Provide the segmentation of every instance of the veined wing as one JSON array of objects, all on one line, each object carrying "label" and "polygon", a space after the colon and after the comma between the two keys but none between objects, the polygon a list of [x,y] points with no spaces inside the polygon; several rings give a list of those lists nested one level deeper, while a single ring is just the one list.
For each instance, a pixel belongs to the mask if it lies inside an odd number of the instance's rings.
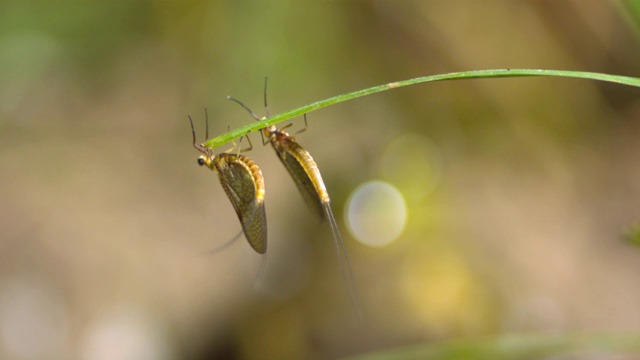
[{"label": "veined wing", "polygon": [[246,156],[223,153],[214,158],[214,163],[220,182],[232,205],[241,223],[246,238],[254,250],[263,255],[267,248],[267,226],[264,202],[264,181],[261,172],[255,163]]},{"label": "veined wing", "polygon": [[349,300],[357,318],[361,320],[362,316],[353,274],[347,252],[330,205],[330,199],[316,163],[308,152],[304,149],[288,135],[282,131],[274,134],[271,141],[276,152],[294,180],[303,197],[309,206],[324,220],[328,220],[330,225],[345,287],[349,296]]},{"label": "veined wing", "polygon": [[317,215],[320,219],[325,220],[325,212],[323,204],[329,201],[329,197],[323,182],[322,178],[315,162],[309,153],[289,137],[282,139],[282,136],[276,136],[272,144],[277,154],[294,181],[306,203]]}]

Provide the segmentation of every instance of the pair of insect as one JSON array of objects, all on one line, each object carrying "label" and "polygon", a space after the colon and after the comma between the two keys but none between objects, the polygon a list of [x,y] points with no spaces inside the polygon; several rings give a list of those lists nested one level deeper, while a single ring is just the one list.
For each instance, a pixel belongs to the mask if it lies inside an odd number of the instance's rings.
[{"label": "pair of insect", "polygon": [[[249,148],[235,151],[228,151],[215,155],[212,149],[196,143],[196,137],[192,119],[189,115],[193,136],[193,146],[203,154],[198,159],[198,164],[214,170],[240,221],[245,236],[252,248],[260,254],[265,254],[267,249],[267,226],[265,208],[265,189],[263,175],[254,161],[240,153],[251,149],[249,137]],[[309,153],[296,142],[295,138],[284,131],[290,124],[282,128],[271,125],[260,130],[264,146],[269,142],[291,176],[308,206],[314,211],[321,220],[328,220],[331,229],[343,279],[352,305],[358,317],[360,313],[352,272],[345,246],[330,205],[330,198],[317,165]],[[248,107],[232,97],[227,97],[248,111],[256,121],[263,121],[266,117],[261,118]],[[267,83],[265,78],[264,100],[266,115],[270,116],[267,105]],[[206,132],[208,138],[208,118]]]}]

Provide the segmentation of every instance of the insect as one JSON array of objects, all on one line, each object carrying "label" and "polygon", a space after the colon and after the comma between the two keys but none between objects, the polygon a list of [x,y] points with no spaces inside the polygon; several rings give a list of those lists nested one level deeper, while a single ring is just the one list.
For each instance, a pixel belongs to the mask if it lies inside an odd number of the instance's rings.
[{"label": "insect", "polygon": [[[193,137],[193,147],[203,154],[198,159],[198,164],[209,168],[217,173],[219,180],[239,219],[245,236],[252,248],[260,254],[265,254],[267,249],[267,225],[264,201],[265,195],[264,179],[261,171],[254,161],[239,152],[251,150],[251,142],[247,136],[250,148],[240,150],[239,146],[235,154],[231,150],[215,155],[212,149],[196,143],[196,136],[192,118],[189,114]],[[208,116],[205,109],[206,119],[206,136],[208,139]]]},{"label": "insect", "polygon": [[[279,129],[273,124],[262,129],[262,134],[268,138],[263,144],[270,143],[283,164],[293,179],[299,191],[307,204],[317,215],[322,220],[327,220],[330,226],[339,260],[342,276],[349,294],[351,305],[355,309],[357,317],[361,317],[358,299],[353,275],[345,245],[330,205],[330,198],[318,167],[309,152],[297,143],[294,137],[287,133],[285,129],[293,124],[289,124]],[[238,100],[228,96],[229,99],[237,103],[250,113],[255,120],[260,121],[267,118],[257,116],[251,109]],[[267,116],[270,116],[267,105],[267,81],[265,77],[264,103]],[[307,124],[306,113],[304,119]],[[301,132],[305,131],[306,127]]]}]

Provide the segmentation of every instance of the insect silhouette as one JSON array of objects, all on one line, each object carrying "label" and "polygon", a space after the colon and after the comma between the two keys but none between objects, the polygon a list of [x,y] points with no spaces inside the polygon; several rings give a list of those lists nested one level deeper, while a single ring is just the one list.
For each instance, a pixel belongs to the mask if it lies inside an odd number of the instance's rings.
[{"label": "insect silhouette", "polygon": [[[343,280],[349,296],[350,302],[358,318],[362,318],[353,274],[345,246],[330,205],[330,198],[318,167],[309,152],[299,145],[295,138],[284,130],[293,124],[289,124],[279,129],[274,125],[270,125],[262,129],[263,145],[270,143],[283,164],[291,176],[306,203],[321,220],[328,220],[331,229]],[[229,96],[227,98],[237,103],[250,113],[255,120],[261,121],[270,116],[267,104],[267,80],[265,77],[264,100],[265,110],[267,117],[260,117],[239,100]],[[306,113],[304,118],[307,125]],[[298,132],[305,131],[306,128]]]},{"label": "insect silhouette", "polygon": [[[212,149],[196,143],[196,136],[192,118],[189,116],[193,137],[193,147],[203,154],[198,159],[198,164],[209,168],[217,173],[219,180],[239,219],[245,236],[252,248],[260,254],[265,254],[267,249],[267,227],[265,207],[264,203],[265,193],[264,179],[261,171],[254,161],[239,152],[251,150],[251,143],[248,137],[249,148],[241,150],[237,146],[237,152],[228,151],[215,155]],[[206,125],[206,136],[208,139],[208,115],[205,109]]]}]

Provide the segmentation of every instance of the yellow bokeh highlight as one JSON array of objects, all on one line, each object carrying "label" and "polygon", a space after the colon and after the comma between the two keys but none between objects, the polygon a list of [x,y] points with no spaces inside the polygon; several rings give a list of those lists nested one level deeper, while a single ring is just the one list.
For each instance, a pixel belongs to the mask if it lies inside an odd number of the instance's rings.
[{"label": "yellow bokeh highlight", "polygon": [[476,277],[469,265],[461,255],[448,248],[427,248],[411,253],[401,269],[399,282],[400,290],[406,299],[410,313],[415,314],[428,330],[438,335],[451,335],[457,333],[469,333],[480,331],[487,326],[488,299],[486,290],[481,286],[482,281]]},{"label": "yellow bokeh highlight", "polygon": [[407,197],[409,201],[418,201],[423,199],[433,192],[441,181],[442,173],[442,157],[438,146],[429,138],[420,134],[411,133],[401,135],[393,139],[386,147],[379,164],[380,173],[383,178],[398,187]]}]

